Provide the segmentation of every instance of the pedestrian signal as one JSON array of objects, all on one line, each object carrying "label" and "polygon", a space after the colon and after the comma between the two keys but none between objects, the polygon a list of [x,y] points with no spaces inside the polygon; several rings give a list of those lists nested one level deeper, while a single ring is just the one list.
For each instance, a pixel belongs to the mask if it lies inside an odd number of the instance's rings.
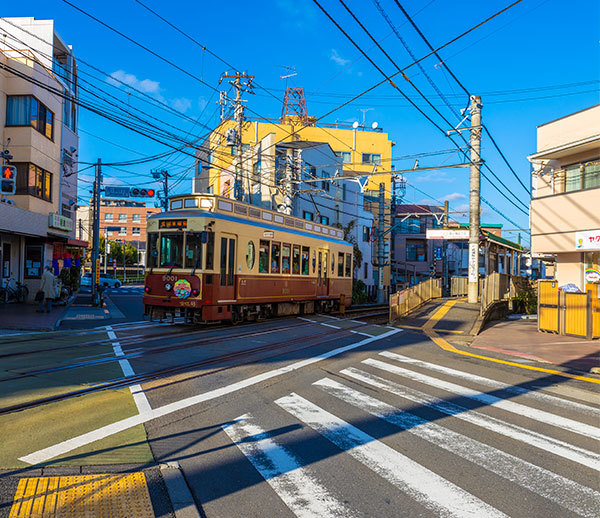
[{"label": "pedestrian signal", "polygon": [[0,194],[7,195],[11,195],[15,194],[16,190],[16,186],[17,170],[15,166],[5,165],[1,168],[0,185]]},{"label": "pedestrian signal", "polygon": [[132,188],[130,191],[130,196],[135,197],[154,197],[155,193],[155,189],[148,189]]}]

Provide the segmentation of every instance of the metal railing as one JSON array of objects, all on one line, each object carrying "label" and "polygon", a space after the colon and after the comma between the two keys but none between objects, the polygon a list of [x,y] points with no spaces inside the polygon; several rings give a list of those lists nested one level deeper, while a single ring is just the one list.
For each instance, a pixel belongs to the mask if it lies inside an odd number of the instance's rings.
[{"label": "metal railing", "polygon": [[389,321],[391,322],[409,313],[421,305],[435,298],[440,298],[442,295],[442,280],[438,278],[431,278],[390,296],[389,315]]},{"label": "metal railing", "polygon": [[451,277],[450,296],[466,296],[468,292],[468,277],[462,277],[455,276]]}]

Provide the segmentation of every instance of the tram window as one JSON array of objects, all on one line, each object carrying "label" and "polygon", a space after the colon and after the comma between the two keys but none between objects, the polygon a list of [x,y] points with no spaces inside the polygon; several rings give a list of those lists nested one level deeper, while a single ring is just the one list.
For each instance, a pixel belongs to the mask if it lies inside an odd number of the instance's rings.
[{"label": "tram window", "polygon": [[220,262],[220,285],[224,287],[227,283],[227,238],[221,238]]},{"label": "tram window", "polygon": [[160,256],[160,267],[172,267],[181,268],[183,263],[183,233],[161,233]]},{"label": "tram window", "polygon": [[281,246],[280,243],[272,242],[271,245],[271,273],[279,273],[280,271]]},{"label": "tram window", "polygon": [[313,251],[312,262],[312,266],[313,274],[317,273],[316,272],[316,253],[317,252]]},{"label": "tram window", "polygon": [[234,282],[235,265],[236,261],[235,254],[235,239],[229,239],[229,256],[228,271],[228,275],[227,286],[233,286]]},{"label": "tram window", "polygon": [[265,241],[261,240],[259,246],[259,273],[269,273],[269,241]]},{"label": "tram window", "polygon": [[148,233],[148,243],[147,266],[150,268],[157,267],[158,263],[158,233]]},{"label": "tram window", "polygon": [[[212,270],[214,267],[214,242],[215,238],[213,232],[208,232],[206,239],[206,265],[205,270]],[[204,234],[203,237],[204,240]]]},{"label": "tram window", "polygon": [[310,250],[309,247],[302,247],[302,275],[309,275],[310,254]]},{"label": "tram window", "polygon": [[319,283],[321,278],[322,272],[322,254],[319,250],[318,255],[318,277]]},{"label": "tram window", "polygon": [[289,274],[290,272],[290,266],[291,246],[288,244],[283,244],[282,247],[282,269],[281,267],[282,274]]},{"label": "tram window", "polygon": [[186,235],[185,256],[184,267],[189,268],[202,269],[202,237],[201,233],[188,232]]},{"label": "tram window", "polygon": [[246,255],[246,260],[247,266],[249,270],[252,270],[255,262],[255,246],[253,241],[249,241],[247,246]]},{"label": "tram window", "polygon": [[345,277],[351,277],[352,267],[352,255],[350,254],[346,254]]},{"label": "tram window", "polygon": [[340,252],[338,254],[338,277],[343,277],[344,275],[344,253]]},{"label": "tram window", "polygon": [[335,273],[335,252],[331,251],[330,253],[331,263],[331,275],[333,276]]},{"label": "tram window", "polygon": [[301,254],[299,245],[293,245],[292,258],[292,273],[295,274],[300,274],[300,260]]},{"label": "tram window", "polygon": [[327,280],[328,272],[328,254],[327,252],[323,252],[323,278],[325,282]]}]

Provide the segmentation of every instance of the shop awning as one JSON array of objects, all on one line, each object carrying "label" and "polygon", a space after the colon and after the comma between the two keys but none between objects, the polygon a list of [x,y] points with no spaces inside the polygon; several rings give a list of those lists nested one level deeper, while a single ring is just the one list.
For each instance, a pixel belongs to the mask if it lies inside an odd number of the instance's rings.
[{"label": "shop awning", "polygon": [[80,247],[81,248],[86,248],[89,246],[89,242],[72,238],[68,238],[67,243],[68,246]]}]

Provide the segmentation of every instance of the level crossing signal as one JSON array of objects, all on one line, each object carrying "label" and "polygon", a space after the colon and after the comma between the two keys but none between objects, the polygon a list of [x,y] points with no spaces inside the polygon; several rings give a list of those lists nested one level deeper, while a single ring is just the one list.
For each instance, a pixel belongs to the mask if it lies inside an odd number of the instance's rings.
[{"label": "level crossing signal", "polygon": [[14,195],[16,192],[16,186],[17,170],[15,166],[3,165],[2,167],[0,179],[0,194],[5,195]]}]

